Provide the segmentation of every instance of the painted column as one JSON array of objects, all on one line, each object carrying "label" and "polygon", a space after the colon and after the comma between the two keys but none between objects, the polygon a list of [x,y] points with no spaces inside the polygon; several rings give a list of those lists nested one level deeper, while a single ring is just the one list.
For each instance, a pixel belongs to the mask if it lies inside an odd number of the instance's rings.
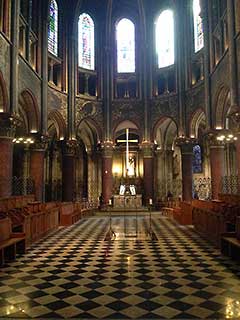
[{"label": "painted column", "polygon": [[102,192],[104,204],[108,204],[109,199],[112,197],[113,191],[113,177],[112,172],[113,152],[113,143],[109,141],[110,142],[105,142],[102,146]]},{"label": "painted column", "polygon": [[33,149],[31,150],[30,159],[30,175],[34,182],[34,187],[36,200],[42,202],[44,201],[44,191],[45,187],[44,182],[44,166],[45,150],[44,148],[42,149]]},{"label": "painted column", "polygon": [[227,0],[227,7],[228,29],[228,34],[229,56],[229,67],[230,83],[231,103],[231,107],[230,114],[232,113],[239,112],[238,103],[238,80],[237,73],[238,71],[236,67],[237,65],[236,47],[235,40],[235,22],[234,5],[234,1],[232,0]]},{"label": "painted column", "polygon": [[14,126],[12,126],[10,121],[7,117],[6,119],[0,118],[0,198],[3,197],[8,197],[12,195],[12,173],[13,151],[13,144],[14,130]]},{"label": "painted column", "polygon": [[76,146],[74,142],[72,141],[66,141],[63,146],[62,165],[62,201],[73,201],[75,200],[76,192]]},{"label": "painted column", "polygon": [[191,143],[185,143],[180,145],[182,161],[182,189],[183,187],[182,196],[182,200],[185,201],[191,201],[192,199],[193,176],[192,172],[193,152],[193,144]]},{"label": "painted column", "polygon": [[13,113],[17,112],[18,104],[18,76],[19,62],[18,57],[19,51],[18,53],[19,47],[19,31],[18,33],[19,27],[20,5],[20,0],[16,0],[12,2],[13,8],[12,6],[12,11],[11,18],[13,19],[12,23],[11,42],[12,40],[11,53],[11,63],[10,84],[10,109],[11,113]]},{"label": "painted column", "polygon": [[143,154],[143,161],[144,177],[143,175],[144,183],[144,202],[146,206],[149,202],[149,199],[154,199],[153,185],[154,179],[154,172],[153,167],[154,163],[153,152],[153,148],[152,144],[144,142],[141,146]]},{"label": "painted column", "polygon": [[[236,163],[237,167],[236,170],[237,168],[238,184],[240,189],[240,134],[236,137],[238,137],[238,139],[235,144],[236,148]],[[240,193],[240,190],[239,191]]]},{"label": "painted column", "polygon": [[207,0],[201,0],[201,15],[203,24],[204,34],[204,76],[205,96],[205,100],[206,124],[206,129],[210,129],[212,122],[211,98],[211,92],[210,71],[210,47],[209,26],[209,22],[208,9],[209,1]]},{"label": "painted column", "polygon": [[220,194],[221,192],[221,188],[222,178],[224,175],[224,145],[220,143],[222,142],[216,143],[218,142],[214,143],[210,143],[210,163],[211,173],[212,193],[212,199],[218,199],[219,192]]},{"label": "painted column", "polygon": [[7,197],[11,196],[12,190],[12,169],[13,151],[13,147],[12,138],[8,137],[0,137],[0,151],[1,149],[0,156],[0,198],[3,197]]}]

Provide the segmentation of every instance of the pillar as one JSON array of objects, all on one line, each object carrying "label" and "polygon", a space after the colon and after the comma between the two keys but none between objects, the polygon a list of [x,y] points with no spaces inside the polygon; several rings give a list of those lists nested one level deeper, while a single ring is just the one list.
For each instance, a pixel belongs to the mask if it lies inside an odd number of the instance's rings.
[{"label": "pillar", "polygon": [[145,204],[148,204],[150,198],[152,199],[154,198],[153,185],[154,180],[153,179],[154,176],[153,173],[154,172],[153,167],[154,163],[153,158],[153,151],[152,144],[148,143],[142,143],[143,159],[143,165],[144,175],[143,179],[144,187],[144,200]]},{"label": "pillar", "polygon": [[35,196],[37,201],[43,202],[44,200],[44,191],[45,187],[44,182],[44,165],[45,149],[33,149],[31,150],[30,159],[30,175],[34,182]]},{"label": "pillar", "polygon": [[182,197],[183,201],[191,201],[192,199],[192,178],[193,180],[192,172],[193,152],[193,146],[190,142],[189,144],[184,144],[180,146],[181,150],[182,164],[182,188],[183,186]]},{"label": "pillar", "polygon": [[236,163],[237,167],[236,170],[237,168],[236,172],[237,170],[238,181],[239,189],[240,187],[240,133],[238,136],[238,139],[235,144],[236,148]]},{"label": "pillar", "polygon": [[211,90],[210,71],[210,55],[211,51],[210,46],[211,45],[210,40],[209,31],[210,27],[209,20],[209,15],[208,17],[209,9],[208,11],[209,1],[207,0],[201,0],[200,5],[201,3],[201,14],[204,32],[204,80],[205,102],[205,106],[206,120],[207,124],[206,125],[207,129],[210,129],[212,122],[211,98]]},{"label": "pillar", "polygon": [[113,190],[113,180],[112,169],[112,165],[113,159],[112,161],[113,153],[113,145],[111,142],[107,142],[102,145],[102,190],[103,200],[106,205],[112,196]]},{"label": "pillar", "polygon": [[210,145],[210,162],[211,174],[212,194],[212,199],[218,199],[218,195],[221,191],[221,186],[222,178],[224,175],[224,145],[215,143],[217,144],[214,144]]},{"label": "pillar", "polygon": [[229,58],[229,70],[230,82],[231,104],[231,109],[230,113],[238,111],[239,113],[238,102],[238,80],[237,73],[238,71],[236,67],[237,65],[237,60],[235,40],[235,23],[234,4],[234,0],[227,0],[227,10],[228,26],[228,30]]},{"label": "pillar", "polygon": [[76,192],[76,162],[75,145],[73,141],[67,141],[69,142],[65,142],[63,149],[62,164],[62,200],[65,201],[73,201],[75,200]]},{"label": "pillar", "polygon": [[1,149],[0,156],[0,198],[3,197],[7,197],[11,196],[12,192],[12,171],[13,151],[13,147],[12,138],[8,137],[0,137],[0,151]]}]

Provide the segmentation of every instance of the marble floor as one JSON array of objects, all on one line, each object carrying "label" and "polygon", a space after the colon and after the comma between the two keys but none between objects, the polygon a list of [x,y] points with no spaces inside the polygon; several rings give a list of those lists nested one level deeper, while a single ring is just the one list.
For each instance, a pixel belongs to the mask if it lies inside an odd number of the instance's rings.
[{"label": "marble floor", "polygon": [[0,269],[0,319],[29,319],[33,318],[48,319],[69,318],[76,319],[228,319],[240,319],[240,266],[222,255],[205,240],[195,233],[192,227],[186,227],[180,226],[168,218],[154,213],[150,224],[148,217],[140,216],[136,222],[135,217],[112,217],[111,226],[114,233],[112,240],[105,236],[109,233],[109,218],[99,216],[81,220],[73,226],[66,228],[60,228],[30,248],[26,255]]}]

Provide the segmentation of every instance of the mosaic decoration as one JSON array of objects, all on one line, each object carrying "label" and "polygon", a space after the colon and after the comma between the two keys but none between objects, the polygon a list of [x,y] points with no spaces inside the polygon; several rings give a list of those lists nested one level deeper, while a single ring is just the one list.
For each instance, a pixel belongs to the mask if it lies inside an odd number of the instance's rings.
[{"label": "mosaic decoration", "polygon": [[120,73],[128,73],[135,72],[135,28],[134,24],[128,19],[124,18],[118,22],[116,29],[117,49],[117,71]]},{"label": "mosaic decoration", "polygon": [[57,56],[58,54],[58,6],[56,1],[55,0],[51,0],[49,10],[49,17],[48,36],[48,51],[54,55]]},{"label": "mosaic decoration", "polygon": [[200,145],[195,145],[193,148],[193,173],[201,173],[202,171],[202,158],[201,149]]},{"label": "mosaic decoration", "polygon": [[170,10],[164,10],[160,15],[157,21],[156,26],[155,32],[156,36],[156,49],[158,65],[159,68],[167,67],[168,66],[174,64],[174,19],[173,12]]},{"label": "mosaic decoration", "polygon": [[92,19],[88,14],[84,13],[80,15],[78,24],[79,40],[79,66],[86,69],[93,70],[95,69],[95,61],[94,34],[94,23]]},{"label": "mosaic decoration", "polygon": [[204,47],[204,41],[203,26],[202,19],[200,15],[201,11],[200,3],[199,0],[193,0],[193,10],[194,28],[194,34],[195,52],[197,52]]}]

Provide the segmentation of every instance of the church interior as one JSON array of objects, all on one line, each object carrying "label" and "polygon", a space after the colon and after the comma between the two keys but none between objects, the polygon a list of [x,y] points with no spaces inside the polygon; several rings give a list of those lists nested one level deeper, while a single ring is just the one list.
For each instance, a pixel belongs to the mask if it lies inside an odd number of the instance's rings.
[{"label": "church interior", "polygon": [[0,0],[0,319],[240,319],[240,58],[240,0]]}]

